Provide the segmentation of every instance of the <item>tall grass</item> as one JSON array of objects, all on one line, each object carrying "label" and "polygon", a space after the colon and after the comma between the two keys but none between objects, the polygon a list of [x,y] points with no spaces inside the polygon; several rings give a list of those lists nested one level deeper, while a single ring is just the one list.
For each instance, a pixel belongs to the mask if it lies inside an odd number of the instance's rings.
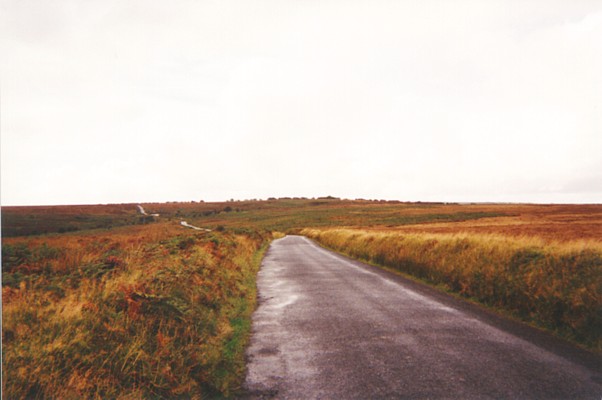
[{"label": "tall grass", "polygon": [[[602,206],[460,205],[339,200],[325,198],[215,203],[144,204],[146,211],[161,214],[155,223],[143,225],[135,205],[2,207],[3,391],[5,398],[150,398],[167,397],[200,398],[235,393],[244,372],[244,350],[255,300],[255,277],[265,244],[283,233],[261,234],[264,230],[290,232],[309,227],[365,227],[373,232],[338,229],[303,231],[331,247],[369,261],[397,268],[491,305],[505,309],[595,348],[600,348],[601,247],[599,239]],[[548,240],[590,238],[592,242],[564,245],[517,237],[524,234],[535,234]],[[182,218],[194,225],[218,229],[210,234],[186,230],[177,224]],[[475,232],[471,235],[404,233],[409,232],[453,232],[459,229]],[[480,232],[511,234],[515,239],[484,235]],[[55,232],[44,236],[10,237]],[[398,233],[381,231],[386,227]]]},{"label": "tall grass", "polygon": [[255,277],[268,236],[259,234],[236,234],[227,232],[203,234],[167,224],[155,224],[116,230],[102,235],[73,235],[27,239],[6,239],[3,245],[3,397],[10,398],[145,398],[169,397],[199,398],[231,394],[237,390],[244,373],[244,348],[250,329],[250,317],[255,301]]},{"label": "tall grass", "polygon": [[602,350],[602,247],[599,242],[548,243],[536,238],[513,238],[491,235],[463,234],[404,234],[389,232],[371,232],[348,229],[304,229],[301,233],[316,240],[326,246],[347,254],[355,258],[396,269],[432,283],[442,285],[447,289],[486,304],[506,311],[593,349]]}]

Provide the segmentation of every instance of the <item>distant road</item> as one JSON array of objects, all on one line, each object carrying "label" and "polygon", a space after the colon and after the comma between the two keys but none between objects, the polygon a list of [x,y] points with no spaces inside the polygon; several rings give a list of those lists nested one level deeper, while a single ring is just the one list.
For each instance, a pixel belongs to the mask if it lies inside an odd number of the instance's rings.
[{"label": "distant road", "polygon": [[146,216],[159,217],[159,214],[153,213],[155,214],[148,214],[145,210],[141,205],[137,205],[137,207],[140,213],[141,214]]},{"label": "distant road", "polygon": [[204,231],[207,232],[211,232],[211,229],[203,228],[202,228],[188,224],[186,221],[181,221],[180,224],[181,225],[185,227],[190,228],[194,230]]},{"label": "distant road", "polygon": [[249,398],[305,399],[367,399],[376,398],[439,399],[571,399],[582,398],[601,399],[600,358],[574,348],[530,328],[503,319],[400,277],[326,251],[304,237],[288,236],[273,243],[264,260],[258,279],[260,304],[253,318],[253,334],[248,352],[249,362],[246,383]]},{"label": "distant road", "polygon": [[[207,232],[211,232],[211,229],[197,227],[197,226],[190,225],[187,221],[182,221],[181,220],[180,225],[194,230],[204,231]],[[141,214],[145,216],[159,217],[160,215],[155,213],[153,214],[148,214],[145,210],[141,205],[137,205],[137,207],[140,213]]]}]

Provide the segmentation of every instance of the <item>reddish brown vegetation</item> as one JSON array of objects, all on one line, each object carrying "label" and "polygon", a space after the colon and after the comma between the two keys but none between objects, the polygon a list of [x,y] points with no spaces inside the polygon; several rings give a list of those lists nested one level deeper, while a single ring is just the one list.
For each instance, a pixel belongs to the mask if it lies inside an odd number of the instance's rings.
[{"label": "reddish brown vegetation", "polygon": [[395,227],[395,230],[407,232],[442,233],[459,233],[498,234],[515,237],[532,236],[555,241],[569,241],[587,239],[598,240],[602,238],[602,205],[493,205],[489,206],[450,206],[446,206],[447,210],[461,209],[465,210],[468,207],[484,212],[497,212],[510,214],[508,216],[504,216],[449,223],[435,223]]}]

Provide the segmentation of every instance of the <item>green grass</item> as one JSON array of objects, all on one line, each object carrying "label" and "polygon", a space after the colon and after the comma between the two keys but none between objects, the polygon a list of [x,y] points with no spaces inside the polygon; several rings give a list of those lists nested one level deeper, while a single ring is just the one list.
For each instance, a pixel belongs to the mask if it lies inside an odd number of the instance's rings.
[{"label": "green grass", "polygon": [[506,213],[478,211],[458,212],[454,210],[447,213],[438,212],[432,213],[412,214],[417,209],[423,211],[432,205],[382,205],[378,203],[370,205],[332,201],[332,204],[320,204],[313,205],[309,201],[289,208],[281,204],[279,207],[251,209],[205,216],[199,216],[189,215],[192,222],[200,226],[215,227],[221,225],[253,229],[258,228],[275,231],[287,231],[307,227],[350,226],[395,226],[437,222],[456,222],[507,215]]},{"label": "green grass", "polygon": [[134,205],[117,205],[113,206],[68,206],[46,207],[2,207],[2,237],[11,237],[73,232],[94,229],[105,230],[115,227],[139,224],[150,221],[150,217],[145,218],[139,214]]},{"label": "green grass", "polygon": [[[194,225],[215,229],[220,226],[239,229],[281,231],[309,227],[344,226],[395,226],[439,222],[453,222],[508,215],[508,212],[494,212],[476,207],[467,206],[466,210],[458,211],[457,206],[434,203],[411,203],[356,201],[322,198],[324,199],[289,199],[265,201],[249,201],[218,203],[182,203],[144,204],[147,213],[160,213],[159,220],[185,220]],[[93,229],[107,229],[115,227],[154,222],[148,218],[144,220],[139,214],[135,204],[105,206],[79,206],[75,209],[66,206],[54,207],[6,207],[2,209],[3,226],[2,235],[8,237],[55,233],[75,232]]]}]

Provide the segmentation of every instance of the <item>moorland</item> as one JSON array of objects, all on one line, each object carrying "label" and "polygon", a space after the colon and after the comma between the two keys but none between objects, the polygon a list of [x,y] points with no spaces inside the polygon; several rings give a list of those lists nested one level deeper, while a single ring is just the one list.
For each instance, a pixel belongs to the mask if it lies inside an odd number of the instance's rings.
[{"label": "moorland", "polygon": [[[328,196],[314,199],[296,198],[220,202],[144,203],[144,216],[135,204],[21,207],[2,207],[2,307],[3,393],[9,398],[51,397],[56,398],[92,397],[105,398],[171,397],[202,398],[237,394],[244,375],[244,353],[250,330],[250,317],[256,302],[255,279],[264,252],[271,241],[286,234],[303,234],[332,249],[416,279],[543,329],[596,353],[602,349],[602,205],[462,204],[427,203],[369,200],[342,200]],[[211,231],[200,231],[181,226],[181,220]]]}]

